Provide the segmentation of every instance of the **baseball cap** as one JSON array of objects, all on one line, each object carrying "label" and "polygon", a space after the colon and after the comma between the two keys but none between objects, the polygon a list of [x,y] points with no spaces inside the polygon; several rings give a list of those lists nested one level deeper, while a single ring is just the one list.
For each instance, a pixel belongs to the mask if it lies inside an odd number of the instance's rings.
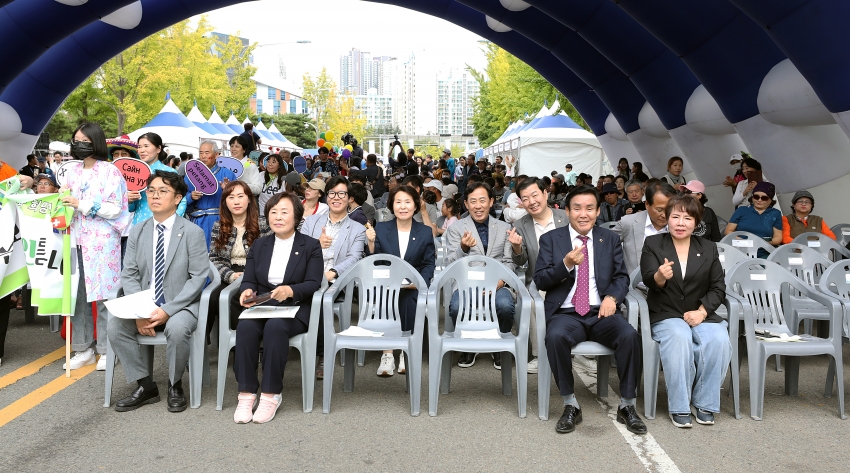
[{"label": "baseball cap", "polygon": [[325,191],[325,183],[322,179],[318,178],[316,178],[311,180],[306,184],[310,187],[314,189],[319,190],[324,193]]},{"label": "baseball cap", "polygon": [[705,187],[703,183],[697,180],[693,180],[682,186],[687,189],[694,193],[705,193]]},{"label": "baseball cap", "polygon": [[600,194],[604,196],[605,195],[612,193],[619,193],[619,192],[615,184],[611,183],[607,183],[603,185],[602,191]]},{"label": "baseball cap", "polygon": [[38,156],[37,159],[38,162],[45,162],[47,161],[46,157],[40,156]]},{"label": "baseball cap", "polygon": [[451,154],[451,150],[448,148],[447,148],[442,151],[446,154],[450,154],[449,155]]},{"label": "baseball cap", "polygon": [[437,189],[438,190],[442,193],[443,189],[443,186],[441,182],[436,180],[432,180],[422,186],[425,188],[429,188],[428,187]]},{"label": "baseball cap", "polygon": [[737,161],[742,161],[743,159],[742,155],[737,153],[730,156],[730,163]]},{"label": "baseball cap", "polygon": [[285,182],[293,187],[297,187],[301,185],[303,181],[303,177],[299,173],[295,172],[289,172],[285,177]]},{"label": "baseball cap", "polygon": [[447,198],[453,198],[458,192],[458,187],[454,184],[448,184],[450,185],[446,185],[443,189],[442,195]]},{"label": "baseball cap", "polygon": [[54,176],[54,175],[47,173],[39,173],[34,180],[36,183],[41,180],[43,179],[47,179],[51,181],[51,182],[55,187],[59,187],[59,186]]}]

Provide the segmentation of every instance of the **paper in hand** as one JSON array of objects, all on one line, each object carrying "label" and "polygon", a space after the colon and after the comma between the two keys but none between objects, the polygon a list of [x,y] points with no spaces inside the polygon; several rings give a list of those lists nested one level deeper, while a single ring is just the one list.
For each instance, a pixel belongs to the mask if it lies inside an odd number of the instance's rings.
[{"label": "paper in hand", "polygon": [[105,305],[111,314],[116,317],[124,319],[148,319],[153,312],[158,308],[153,298],[153,291],[149,289],[134,294],[128,295],[111,300],[105,301]]}]

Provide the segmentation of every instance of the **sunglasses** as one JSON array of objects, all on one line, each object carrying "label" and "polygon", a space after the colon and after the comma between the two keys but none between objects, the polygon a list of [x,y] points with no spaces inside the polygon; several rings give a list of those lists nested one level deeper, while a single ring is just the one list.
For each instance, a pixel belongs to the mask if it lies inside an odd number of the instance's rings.
[{"label": "sunglasses", "polygon": [[767,201],[771,201],[773,199],[772,198],[766,195],[753,195],[753,200]]}]

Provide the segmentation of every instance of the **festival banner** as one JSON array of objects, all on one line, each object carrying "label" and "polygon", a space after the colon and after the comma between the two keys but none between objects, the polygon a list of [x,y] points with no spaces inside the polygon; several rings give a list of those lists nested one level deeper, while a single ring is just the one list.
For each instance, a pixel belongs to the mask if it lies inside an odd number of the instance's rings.
[{"label": "festival banner", "polygon": [[113,163],[121,172],[126,182],[127,190],[133,192],[138,192],[146,189],[152,173],[151,169],[147,163],[138,159],[125,157],[125,158],[114,159]]},{"label": "festival banner", "polygon": [[10,192],[16,192],[20,186],[19,181],[14,177],[0,183],[0,297],[4,297],[25,285],[29,279],[21,238],[21,234],[17,222],[18,213],[14,204],[8,200],[8,196],[14,195]]}]

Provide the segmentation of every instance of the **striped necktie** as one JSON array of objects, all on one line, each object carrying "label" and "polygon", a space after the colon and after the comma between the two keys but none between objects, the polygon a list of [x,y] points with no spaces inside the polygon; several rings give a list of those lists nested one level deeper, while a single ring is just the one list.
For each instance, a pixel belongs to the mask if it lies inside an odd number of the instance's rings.
[{"label": "striped necktie", "polygon": [[583,242],[582,251],[584,258],[579,266],[576,281],[576,289],[573,296],[572,302],[576,311],[579,315],[584,316],[588,314],[590,310],[589,297],[589,261],[587,243],[589,238],[586,236],[577,236]]},{"label": "striped necktie", "polygon": [[155,301],[158,306],[165,304],[163,284],[164,278],[165,261],[164,238],[164,234],[165,228],[164,224],[157,224],[157,239],[155,259],[155,269],[154,273],[155,291]]}]

